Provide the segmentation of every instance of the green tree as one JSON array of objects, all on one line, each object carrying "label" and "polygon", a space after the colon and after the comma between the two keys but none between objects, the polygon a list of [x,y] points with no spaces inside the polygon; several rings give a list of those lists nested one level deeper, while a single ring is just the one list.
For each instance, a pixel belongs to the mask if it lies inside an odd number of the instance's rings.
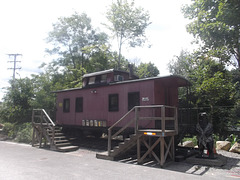
[{"label": "green tree", "polygon": [[218,106],[228,106],[233,105],[234,102],[232,98],[235,92],[235,86],[232,82],[232,78],[229,72],[225,69],[223,65],[217,63],[211,60],[206,60],[209,62],[205,62],[200,66],[198,66],[195,70],[192,75],[192,80],[195,80],[194,84],[195,92],[194,92],[196,97],[200,97],[197,100],[196,104],[202,106],[211,106],[209,107]]},{"label": "green tree", "polygon": [[[104,33],[98,32],[94,29],[91,24],[91,19],[84,13],[80,15],[76,12],[70,17],[65,17],[59,18],[57,23],[53,24],[53,30],[49,34],[47,40],[48,42],[53,44],[54,48],[45,50],[52,55],[57,54],[57,59],[52,62],[50,66],[58,66],[58,73],[62,73],[64,75],[64,79],[68,82],[67,87],[79,87],[81,84],[81,77],[86,71],[89,72],[89,59],[91,54],[96,54],[95,50],[97,49],[97,53],[99,54],[103,53],[102,50],[106,51],[106,44],[109,37]],[[89,52],[90,49],[93,52]]]},{"label": "green tree", "polygon": [[33,83],[31,79],[27,78],[23,78],[25,79],[15,79],[15,82],[11,81],[9,82],[12,86],[7,89],[7,93],[4,97],[4,102],[2,107],[0,111],[0,116],[2,120],[6,122],[17,123],[30,122],[31,120],[32,101],[34,97],[33,87]]},{"label": "green tree", "polygon": [[170,73],[174,75],[180,75],[186,78],[188,78],[192,71],[193,71],[194,67],[194,60],[196,59],[197,53],[193,53],[191,54],[190,52],[182,50],[179,56],[174,56],[174,57],[168,64],[168,68]]},{"label": "green tree", "polygon": [[[202,106],[210,106],[210,109],[208,109],[213,124],[214,132],[222,137],[225,135],[228,130],[228,127],[235,123],[231,116],[233,115],[231,111],[235,101],[234,97],[235,91],[235,84],[232,83],[232,78],[229,71],[225,70],[224,66],[220,64],[215,63],[214,61],[210,61],[209,64],[199,68],[198,75],[199,76],[194,86],[195,89],[194,94],[197,100],[195,105]],[[229,110],[228,107],[232,107]]]},{"label": "green tree", "polygon": [[118,69],[120,68],[120,64],[121,54],[123,44],[127,43],[131,47],[140,46],[145,43],[146,40],[145,31],[148,25],[150,24],[149,19],[150,18],[149,13],[142,8],[140,7],[135,7],[135,4],[133,0],[129,3],[127,0],[116,0],[118,1],[112,3],[110,7],[107,11],[106,16],[107,19],[110,23],[110,25],[106,25],[107,28],[111,31],[112,31],[114,37],[117,38],[118,48]]},{"label": "green tree", "polygon": [[137,67],[136,71],[136,75],[140,78],[154,77],[158,75],[159,75],[159,71],[158,69],[153,63],[149,62],[150,63],[142,63]]},{"label": "green tree", "polygon": [[62,85],[61,88],[56,86],[58,86],[58,84],[54,84],[55,81],[57,81],[52,79],[54,78],[50,76],[48,72],[44,73],[40,73],[39,75],[32,75],[32,77],[34,92],[35,95],[32,103],[32,107],[36,109],[44,109],[54,111],[55,109],[55,94],[52,92],[55,91],[62,88]]},{"label": "green tree", "polygon": [[198,51],[191,54],[187,52],[181,52],[169,65],[170,71],[174,74],[182,75],[190,81],[192,85],[188,100],[191,100],[191,104],[186,103],[186,92],[181,90],[179,96],[181,99],[181,105],[190,105],[191,107],[195,107],[208,112],[211,118],[213,125],[215,134],[224,135],[227,131],[227,127],[234,125],[236,120],[232,119],[232,110],[227,108],[232,108],[236,101],[236,87],[237,83],[232,81],[232,76],[230,72],[226,69],[224,65],[218,62],[214,61],[211,57],[205,56],[205,54]]},{"label": "green tree", "polygon": [[186,18],[187,18],[193,21],[187,26],[187,31],[192,34],[198,39],[200,39],[204,46],[204,50],[211,54],[213,56],[218,58],[219,60],[227,63],[230,62],[232,54],[235,57],[237,64],[238,69],[240,69],[240,15],[240,4],[239,0],[195,0],[192,4],[188,5],[183,8],[183,12]]}]

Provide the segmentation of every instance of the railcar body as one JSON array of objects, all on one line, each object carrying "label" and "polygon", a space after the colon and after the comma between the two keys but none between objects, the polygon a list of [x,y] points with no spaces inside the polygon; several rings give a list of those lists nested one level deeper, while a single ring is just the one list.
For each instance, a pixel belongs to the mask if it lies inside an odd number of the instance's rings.
[{"label": "railcar body", "polygon": [[[106,129],[112,125],[117,121],[131,109],[135,106],[160,105],[178,106],[178,88],[189,86],[189,81],[188,81],[182,77],[173,75],[169,76],[140,79],[130,73],[111,69],[109,70],[83,75],[83,86],[84,87],[57,91],[57,97],[56,101],[57,105],[56,120],[57,124],[64,127],[92,129],[97,130]],[[147,125],[152,128],[156,126],[153,122]],[[123,127],[123,124],[119,125]]]}]

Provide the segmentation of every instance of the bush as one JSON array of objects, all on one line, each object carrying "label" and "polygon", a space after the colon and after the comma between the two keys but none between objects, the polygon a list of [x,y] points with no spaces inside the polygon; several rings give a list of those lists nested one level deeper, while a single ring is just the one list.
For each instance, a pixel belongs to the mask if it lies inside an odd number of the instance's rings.
[{"label": "bush", "polygon": [[225,140],[231,142],[231,146],[232,145],[237,142],[239,143],[240,142],[240,138],[239,140],[238,135],[232,134]]},{"label": "bush", "polygon": [[17,124],[11,123],[7,122],[9,123],[4,123],[3,134],[7,135],[10,139],[14,139],[14,141],[19,142],[27,143],[31,143],[32,137],[32,131],[33,133],[32,124],[30,123]]},{"label": "bush", "polygon": [[23,124],[18,127],[18,132],[17,130],[15,141],[19,142],[28,143],[28,144],[31,143],[32,139],[32,132],[33,134],[32,124],[30,123],[25,123]]},{"label": "bush", "polygon": [[183,142],[188,141],[192,141],[195,147],[197,144],[197,138],[198,137],[194,136],[191,138],[185,138],[184,137]]},{"label": "bush", "polygon": [[12,123],[6,122],[8,123],[4,123],[3,134],[7,135],[9,138],[14,138],[15,136],[15,125]]}]

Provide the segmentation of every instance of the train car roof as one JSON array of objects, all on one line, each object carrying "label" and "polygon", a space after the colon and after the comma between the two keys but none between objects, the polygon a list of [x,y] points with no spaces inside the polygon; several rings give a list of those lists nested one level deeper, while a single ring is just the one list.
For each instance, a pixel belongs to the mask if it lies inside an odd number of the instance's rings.
[{"label": "train car roof", "polygon": [[[122,84],[138,82],[152,80],[161,80],[165,81],[165,83],[176,85],[179,87],[184,87],[191,86],[191,84],[188,80],[181,76],[177,75],[170,75],[166,76],[161,76],[146,78],[140,79],[136,79],[123,81],[113,82],[103,85],[104,86],[108,86]],[[82,87],[80,88],[75,88],[65,89],[63,90],[53,91],[53,93],[57,93],[62,92],[71,91],[83,89],[88,89],[93,87],[86,87],[82,88]],[[101,75],[96,73],[98,72],[94,73],[86,74],[90,76],[88,77],[95,75]],[[111,70],[106,70],[105,74],[107,71],[112,72]],[[173,81],[168,81],[171,80]],[[100,85],[99,87],[101,87]]]},{"label": "train car roof", "polygon": [[[152,80],[156,79],[163,80],[167,80],[169,85],[171,83],[176,85],[176,83],[178,87],[192,86],[191,85],[191,84],[188,80],[181,76],[177,75],[169,75],[167,76],[160,76],[147,78],[139,79],[130,80],[124,81],[114,82],[110,83],[110,85],[117,84],[130,83],[142,81]],[[172,80],[171,82],[168,80]]]},{"label": "train car roof", "polygon": [[95,76],[99,75],[104,74],[110,73],[115,71],[117,70],[111,69],[103,71],[102,71],[91,73],[85,74],[84,73],[83,78]]}]

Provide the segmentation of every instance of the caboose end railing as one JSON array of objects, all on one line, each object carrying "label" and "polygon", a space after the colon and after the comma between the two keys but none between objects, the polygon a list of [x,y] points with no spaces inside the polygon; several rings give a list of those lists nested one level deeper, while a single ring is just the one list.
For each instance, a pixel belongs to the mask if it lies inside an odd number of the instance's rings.
[{"label": "caboose end railing", "polygon": [[[169,130],[166,129],[166,121],[170,120],[174,121],[173,126],[172,134],[176,135],[178,132],[178,126],[177,107],[161,105],[151,105],[147,106],[136,106],[134,107],[129,111],[121,118],[110,127],[108,129],[108,155],[110,155],[112,148],[112,139],[119,135],[122,132],[133,124],[134,128],[134,132],[136,135],[139,130],[139,122],[142,121],[161,121],[161,127],[154,130],[158,130],[161,131],[161,135],[165,136],[165,132]],[[135,117],[130,120],[121,128],[114,134],[112,136],[112,132],[113,128],[120,126],[120,123],[124,120],[128,118],[130,118],[130,113],[131,115],[134,111],[134,116]],[[148,109],[154,113],[150,116],[146,116],[146,114],[144,114],[144,109]],[[142,129],[143,128],[149,128],[147,127],[141,127],[141,131]],[[158,109],[160,110],[158,112],[157,108]]]}]

